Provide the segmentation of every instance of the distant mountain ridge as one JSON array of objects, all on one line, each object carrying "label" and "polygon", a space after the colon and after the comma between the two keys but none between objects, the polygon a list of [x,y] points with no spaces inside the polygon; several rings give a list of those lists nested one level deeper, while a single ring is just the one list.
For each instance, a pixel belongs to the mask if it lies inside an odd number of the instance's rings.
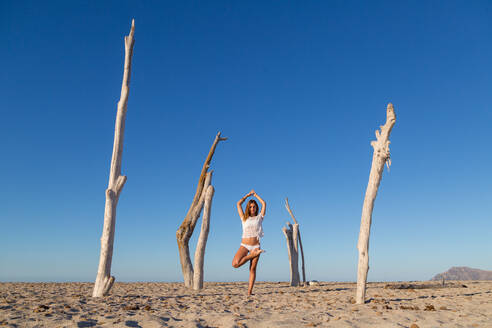
[{"label": "distant mountain ridge", "polygon": [[442,280],[443,278],[446,280],[492,280],[492,271],[488,271],[466,267],[452,267],[447,271],[436,275],[430,280]]}]

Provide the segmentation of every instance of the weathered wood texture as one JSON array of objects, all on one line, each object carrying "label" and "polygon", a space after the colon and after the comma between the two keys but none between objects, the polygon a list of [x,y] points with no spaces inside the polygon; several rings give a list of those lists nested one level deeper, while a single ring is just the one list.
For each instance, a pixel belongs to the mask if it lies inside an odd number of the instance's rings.
[{"label": "weathered wood texture", "polygon": [[[307,283],[306,282],[305,265],[303,247],[301,237],[300,229],[298,227],[298,238],[301,254],[302,266],[301,264],[302,270],[303,284]],[[288,198],[286,198],[286,205],[285,203],[286,208],[293,220],[295,224],[299,224],[298,223],[290,207],[288,200]]]},{"label": "weathered wood texture", "polygon": [[292,225],[290,222],[286,222],[287,227],[281,228],[286,238],[289,259],[290,267],[290,286],[300,286],[300,280],[298,266],[298,255],[297,246],[294,244],[297,243],[298,237],[297,238],[298,230],[298,224]]},{"label": "weathered wood texture", "polygon": [[198,290],[203,288],[204,271],[203,270],[205,250],[209,232],[210,222],[210,216],[213,196],[214,194],[214,188],[211,184],[207,188],[205,195],[204,205],[201,230],[197,243],[196,249],[195,251],[194,266],[193,289]]},{"label": "weathered wood texture", "polygon": [[[203,207],[206,190],[209,184],[210,184],[211,174],[208,170],[217,145],[221,141],[227,140],[227,138],[222,138],[220,132],[218,132],[202,168],[195,195],[188,211],[181,225],[177,231],[176,235],[181,265],[185,286],[191,288],[193,287],[193,278],[194,274],[189,251],[189,241],[193,233],[194,229]],[[208,185],[206,182],[208,176]]]},{"label": "weathered wood texture", "polygon": [[390,142],[389,137],[396,120],[396,116],[394,112],[393,106],[390,102],[387,107],[386,124],[380,127],[380,131],[376,129],[376,141],[372,141],[371,144],[374,150],[368,185],[367,187],[362,211],[359,237],[357,246],[359,254],[357,280],[356,303],[363,304],[365,300],[365,293],[366,289],[367,275],[369,268],[369,258],[368,254],[369,246],[370,229],[372,218],[374,203],[380,183],[385,162],[389,168],[391,164],[389,146]]},{"label": "weathered wood texture", "polygon": [[117,107],[117,112],[115,126],[114,144],[109,177],[108,187],[106,191],[106,197],[104,217],[103,231],[101,239],[101,249],[98,270],[92,297],[100,297],[107,295],[113,284],[115,279],[111,274],[111,268],[113,251],[116,215],[116,209],[120,194],[125,184],[127,178],[121,174],[121,165],[123,149],[124,133],[130,82],[134,40],[134,20],[132,20],[132,25],[129,35],[124,37],[125,43],[125,58],[123,79],[120,98]]}]

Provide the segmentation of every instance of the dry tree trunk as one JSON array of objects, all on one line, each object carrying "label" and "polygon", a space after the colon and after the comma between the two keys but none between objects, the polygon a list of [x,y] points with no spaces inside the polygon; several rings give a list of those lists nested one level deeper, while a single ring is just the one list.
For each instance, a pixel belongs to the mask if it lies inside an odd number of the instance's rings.
[{"label": "dry tree trunk", "polygon": [[[304,255],[302,243],[300,230],[298,230],[298,236],[299,244],[301,252],[302,268],[303,283],[305,284],[306,282],[305,268]],[[285,203],[286,208],[293,220],[295,224],[299,224],[298,223],[290,207],[288,200],[288,198],[286,198],[286,205]],[[297,246],[296,249],[297,251]]]},{"label": "dry tree trunk", "polygon": [[124,72],[120,98],[117,107],[117,113],[115,127],[115,134],[108,186],[106,193],[106,197],[104,218],[103,231],[101,239],[101,250],[98,271],[93,292],[93,297],[101,297],[107,294],[111,288],[115,278],[111,275],[111,269],[114,239],[116,215],[116,209],[120,194],[126,181],[126,176],[121,175],[121,166],[123,147],[124,133],[130,82],[131,70],[131,62],[133,53],[134,39],[134,20],[132,20],[132,25],[129,35],[125,37],[125,55]]},{"label": "dry tree trunk", "polygon": [[[206,178],[204,182],[201,194],[199,199],[190,215],[191,220],[189,221],[189,225],[186,225],[182,231],[183,223],[177,233],[178,248],[182,267],[184,282],[186,287],[193,287],[193,280],[194,272],[189,252],[189,241],[193,233],[195,227],[204,205],[206,192],[204,191],[211,185],[212,171],[206,173]],[[178,236],[180,229],[183,234]],[[178,238],[182,237],[183,239],[178,239]]]},{"label": "dry tree trunk", "polygon": [[[299,253],[298,240],[299,230],[299,226],[296,222],[294,225],[293,223],[292,236],[293,246],[294,250],[295,258],[293,259],[295,263],[297,270],[297,272],[299,271],[298,268],[299,268],[298,263]],[[300,280],[300,277],[299,273],[297,273],[298,279]]]},{"label": "dry tree trunk", "polygon": [[210,220],[210,215],[212,203],[212,199],[214,194],[214,188],[211,184],[207,188],[205,195],[204,205],[201,230],[198,240],[195,253],[194,266],[193,289],[198,290],[203,288],[203,269],[205,250],[209,232]]},{"label": "dry tree trunk", "polygon": [[294,227],[290,222],[286,222],[287,227],[281,228],[286,238],[290,267],[290,286],[299,286],[300,282],[299,272],[298,267],[298,255],[297,248],[295,244],[297,242],[298,224],[294,224]]},{"label": "dry tree trunk", "polygon": [[385,125],[380,127],[381,131],[376,130],[376,141],[372,141],[371,144],[374,149],[372,164],[367,188],[363,205],[359,238],[357,247],[359,252],[358,270],[357,277],[357,281],[356,304],[363,304],[365,300],[365,293],[366,289],[367,275],[369,268],[369,258],[368,254],[370,229],[374,204],[385,163],[387,164],[388,168],[391,164],[389,148],[390,141],[388,140],[392,129],[396,121],[396,117],[394,111],[393,106],[390,102],[387,107],[387,116]]},{"label": "dry tree trunk", "polygon": [[207,172],[218,142],[226,140],[228,138],[222,138],[220,132],[218,132],[206,159],[203,165],[195,195],[191,205],[181,225],[177,231],[176,235],[184,281],[185,286],[192,288],[193,286],[193,268],[190,257],[188,244],[194,230],[197,221],[200,215],[204,202],[205,192],[208,186],[205,182],[207,177],[211,175],[211,172]]}]

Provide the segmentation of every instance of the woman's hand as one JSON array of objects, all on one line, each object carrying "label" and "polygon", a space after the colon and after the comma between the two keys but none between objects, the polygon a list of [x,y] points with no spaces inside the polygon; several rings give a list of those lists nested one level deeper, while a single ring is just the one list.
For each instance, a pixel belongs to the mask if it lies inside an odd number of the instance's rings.
[{"label": "woman's hand", "polygon": [[256,193],[253,188],[248,194],[248,197],[254,195],[256,195]]}]

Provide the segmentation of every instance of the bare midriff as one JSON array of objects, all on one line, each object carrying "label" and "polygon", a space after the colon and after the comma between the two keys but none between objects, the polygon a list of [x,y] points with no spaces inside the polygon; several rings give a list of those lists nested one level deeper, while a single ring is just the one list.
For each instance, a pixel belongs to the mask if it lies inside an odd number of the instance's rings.
[{"label": "bare midriff", "polygon": [[242,238],[242,243],[248,245],[256,245],[260,244],[259,239],[258,237],[250,237],[246,238]]}]

